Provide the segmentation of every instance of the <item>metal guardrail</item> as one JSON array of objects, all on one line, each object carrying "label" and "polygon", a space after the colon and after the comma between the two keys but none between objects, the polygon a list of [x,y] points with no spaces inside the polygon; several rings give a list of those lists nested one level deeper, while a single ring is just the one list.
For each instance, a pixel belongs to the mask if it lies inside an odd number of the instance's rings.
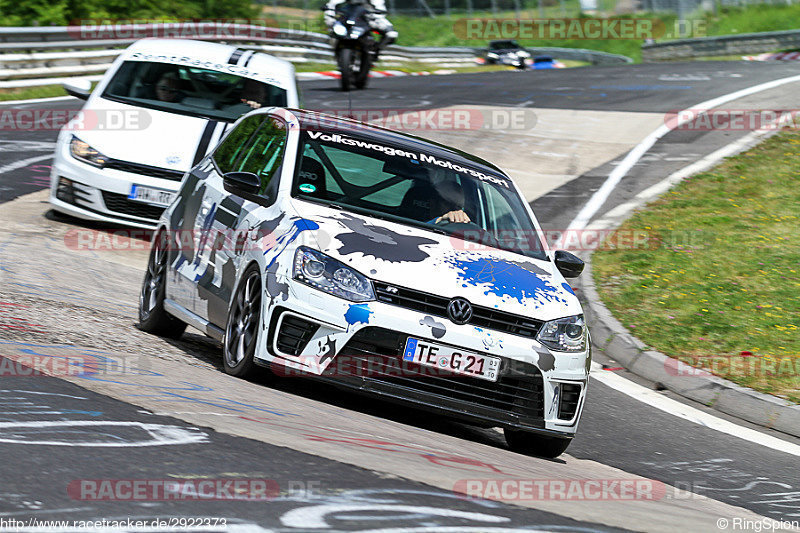
[{"label": "metal guardrail", "polygon": [[[234,44],[261,51],[298,63],[313,61],[332,62],[334,56],[328,35],[308,31],[261,26],[209,22],[182,24],[142,24],[138,25],[13,28],[0,28],[0,88],[24,85],[28,86],[49,84],[47,78],[99,74],[105,71],[126,46],[146,36],[178,36]],[[467,47],[408,47],[393,45],[388,47],[382,56],[384,63],[399,63],[411,61],[428,63],[471,64],[475,58],[483,53],[483,49]],[[633,60],[624,56],[589,50],[562,48],[540,48],[534,50],[534,55],[549,55],[559,59],[572,59],[597,64],[628,63]]]},{"label": "metal guardrail", "polygon": [[787,30],[784,31],[752,33],[711,37],[684,39],[643,45],[642,50],[643,61],[662,61],[714,56],[745,55],[789,49],[800,49],[800,30]]}]

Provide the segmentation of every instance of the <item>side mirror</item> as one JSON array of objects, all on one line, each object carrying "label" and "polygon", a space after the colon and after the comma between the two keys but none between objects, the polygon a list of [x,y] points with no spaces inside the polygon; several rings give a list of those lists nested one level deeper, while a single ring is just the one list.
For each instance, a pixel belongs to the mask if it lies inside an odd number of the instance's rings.
[{"label": "side mirror", "polygon": [[582,272],[585,265],[583,261],[573,254],[562,250],[557,250],[555,253],[555,266],[565,278],[577,278]]},{"label": "side mirror", "polygon": [[257,196],[261,185],[259,179],[255,174],[248,172],[229,172],[223,176],[223,186],[226,191],[251,201],[253,196]]},{"label": "side mirror", "polygon": [[86,79],[77,79],[62,83],[62,86],[67,93],[72,96],[83,100],[87,100],[91,93],[91,82]]}]

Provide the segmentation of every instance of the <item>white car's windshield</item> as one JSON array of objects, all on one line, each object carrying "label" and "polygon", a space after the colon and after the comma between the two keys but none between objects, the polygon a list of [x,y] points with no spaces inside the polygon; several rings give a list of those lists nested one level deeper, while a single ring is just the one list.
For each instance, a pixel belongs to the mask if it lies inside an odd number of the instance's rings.
[{"label": "white car's windshield", "polygon": [[[335,204],[345,209],[390,219],[398,222],[456,235],[464,239],[542,259],[546,258],[536,231],[520,197],[508,178],[485,167],[454,162],[443,156],[385,145],[375,141],[339,133],[316,131],[305,131],[299,147],[300,160],[293,185],[293,196]],[[445,213],[463,210],[470,222],[451,222],[440,219]]]},{"label": "white car's windshield", "polygon": [[287,104],[286,90],[256,80],[218,71],[168,63],[129,61],[123,63],[106,88],[102,97],[132,105],[188,115],[198,115],[231,122],[243,114],[260,107],[283,106]]}]

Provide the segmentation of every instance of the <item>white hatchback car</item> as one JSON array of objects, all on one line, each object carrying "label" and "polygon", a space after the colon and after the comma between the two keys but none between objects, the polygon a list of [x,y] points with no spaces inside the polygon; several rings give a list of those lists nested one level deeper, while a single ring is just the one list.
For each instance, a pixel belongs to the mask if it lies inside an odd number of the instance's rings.
[{"label": "white hatchback car", "polygon": [[223,368],[234,376],[247,376],[257,364],[271,367],[274,372],[304,375],[483,425],[503,427],[511,448],[553,458],[565,450],[575,433],[585,399],[591,351],[580,301],[564,278],[581,274],[583,261],[564,251],[549,252],[531,209],[509,177],[489,163],[458,150],[361,123],[300,110],[257,110],[243,117],[217,148],[187,175],[176,198],[160,219],[140,297],[140,329],[178,338],[188,324],[223,341]]},{"label": "white hatchback car", "polygon": [[88,84],[64,85],[70,94],[87,100],[79,115],[59,133],[51,179],[50,203],[55,210],[77,217],[152,229],[163,210],[173,199],[184,174],[206,155],[240,116],[258,107],[299,106],[293,64],[265,54],[221,44],[179,39],[144,39],[133,44],[119,56],[92,93]]}]

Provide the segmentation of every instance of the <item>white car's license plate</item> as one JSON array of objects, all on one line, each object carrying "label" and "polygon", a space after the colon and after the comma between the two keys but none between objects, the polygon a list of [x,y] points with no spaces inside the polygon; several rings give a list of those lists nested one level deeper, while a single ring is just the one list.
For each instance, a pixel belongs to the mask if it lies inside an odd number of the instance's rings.
[{"label": "white car's license plate", "polygon": [[165,207],[171,204],[176,195],[175,192],[141,186],[134,184],[128,197],[128,198],[132,200]]},{"label": "white car's license plate", "polygon": [[424,341],[413,337],[408,337],[403,354],[403,360],[467,376],[493,381],[497,381],[500,364],[500,358],[486,356]]}]

